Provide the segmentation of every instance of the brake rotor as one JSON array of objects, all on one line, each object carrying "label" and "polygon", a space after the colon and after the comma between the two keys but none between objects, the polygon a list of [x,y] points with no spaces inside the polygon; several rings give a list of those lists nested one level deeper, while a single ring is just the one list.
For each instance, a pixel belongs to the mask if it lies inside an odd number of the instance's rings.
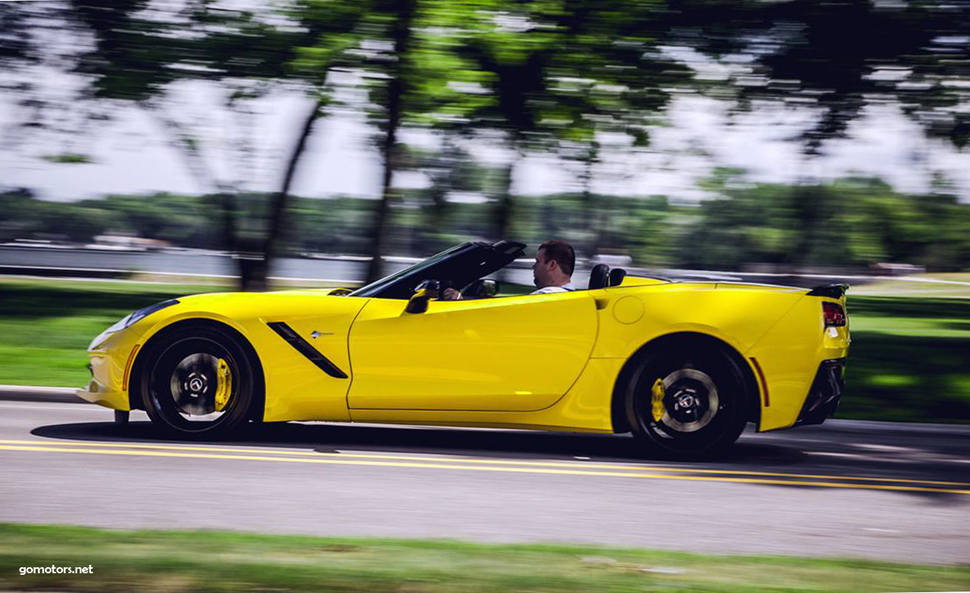
[{"label": "brake rotor", "polygon": [[218,389],[218,384],[221,378],[217,372],[220,360],[210,354],[204,353],[196,353],[187,356],[174,368],[170,380],[170,391],[180,412],[192,416],[203,416],[215,412],[215,394]]}]

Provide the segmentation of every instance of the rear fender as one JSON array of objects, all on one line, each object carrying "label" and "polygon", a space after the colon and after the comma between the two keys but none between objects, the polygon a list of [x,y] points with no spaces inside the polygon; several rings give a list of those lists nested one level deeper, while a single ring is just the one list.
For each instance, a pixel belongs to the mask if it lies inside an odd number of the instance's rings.
[{"label": "rear fender", "polygon": [[750,362],[731,344],[714,336],[702,333],[688,332],[680,332],[665,335],[646,343],[627,360],[620,372],[614,385],[612,400],[612,419],[615,433],[629,432],[630,428],[625,409],[625,401],[629,385],[640,363],[654,352],[662,351],[675,345],[688,343],[698,348],[709,348],[717,351],[730,360],[742,376],[745,389],[745,405],[747,421],[760,425],[761,403],[761,383],[756,377]]}]

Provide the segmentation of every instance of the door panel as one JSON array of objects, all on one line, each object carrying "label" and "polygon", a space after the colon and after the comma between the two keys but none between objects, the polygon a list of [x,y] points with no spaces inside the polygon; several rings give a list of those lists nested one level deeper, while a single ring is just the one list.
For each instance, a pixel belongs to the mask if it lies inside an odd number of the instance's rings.
[{"label": "door panel", "polygon": [[349,398],[349,408],[383,409],[528,411],[541,409],[555,403],[577,379],[589,358],[598,328],[595,301],[585,291],[466,301],[431,301],[425,313],[411,314],[404,312],[406,300],[370,299],[351,328],[350,348],[353,377]]}]

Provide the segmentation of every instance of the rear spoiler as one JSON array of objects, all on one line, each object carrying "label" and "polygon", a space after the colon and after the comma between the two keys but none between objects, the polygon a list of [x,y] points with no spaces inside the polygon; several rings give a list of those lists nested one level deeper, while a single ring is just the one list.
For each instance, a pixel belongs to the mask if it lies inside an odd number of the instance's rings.
[{"label": "rear spoiler", "polygon": [[823,285],[814,287],[806,294],[809,296],[828,297],[826,298],[840,299],[844,296],[849,287],[849,284],[833,284],[831,285]]}]

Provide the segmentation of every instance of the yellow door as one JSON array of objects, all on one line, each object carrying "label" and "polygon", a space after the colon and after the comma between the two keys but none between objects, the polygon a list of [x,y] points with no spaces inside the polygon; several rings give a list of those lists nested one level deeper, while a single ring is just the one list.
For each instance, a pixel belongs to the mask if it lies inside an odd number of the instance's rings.
[{"label": "yellow door", "polygon": [[348,401],[350,409],[475,410],[531,411],[546,408],[562,397],[579,376],[590,355],[597,331],[596,306],[588,292],[574,292],[464,301],[431,301],[425,313],[405,313],[406,300],[370,299],[354,322],[349,335],[353,378]]}]

